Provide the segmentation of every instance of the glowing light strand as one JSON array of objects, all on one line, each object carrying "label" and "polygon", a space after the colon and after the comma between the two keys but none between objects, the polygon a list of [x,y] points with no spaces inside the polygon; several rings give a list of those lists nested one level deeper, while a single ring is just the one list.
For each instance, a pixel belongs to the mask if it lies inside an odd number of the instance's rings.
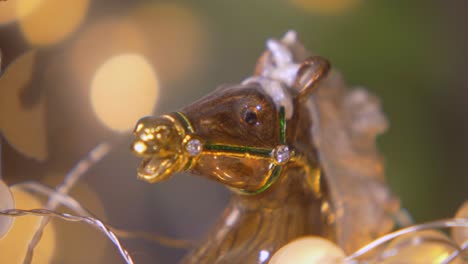
[{"label": "glowing light strand", "polygon": [[[468,228],[468,219],[443,219],[445,220],[440,220],[421,224],[409,227],[390,233],[379,238],[368,244],[351,255],[346,258],[346,263],[359,263],[356,259],[360,257],[382,245],[398,237],[414,232],[431,229],[447,228],[452,227],[461,227]],[[457,250],[446,259],[444,261],[445,264],[449,263],[464,252],[468,246],[468,242],[459,247],[457,245]],[[453,246],[451,242],[449,246]]]},{"label": "glowing light strand", "polygon": [[85,223],[91,226],[104,233],[113,243],[117,248],[120,254],[127,264],[134,264],[133,260],[127,250],[123,247],[121,243],[115,234],[100,220],[96,218],[84,216],[79,216],[66,213],[60,213],[53,211],[45,209],[33,209],[29,210],[15,209],[6,210],[0,211],[0,215],[15,217],[26,216],[30,215],[37,216],[53,217],[73,222],[78,222]]},{"label": "glowing light strand", "polygon": [[[440,263],[443,264],[448,264],[454,260],[455,260],[455,258],[462,254],[464,254],[464,252],[468,250],[468,241],[464,242],[461,247],[455,251],[442,262]],[[467,257],[468,257],[468,256],[464,256]]]},{"label": "glowing light strand", "polygon": [[[91,166],[98,162],[109,153],[110,149],[110,145],[106,143],[101,143],[91,150],[85,158],[79,161],[65,177],[63,182],[56,189],[58,193],[63,194],[67,194],[84,174],[88,171]],[[47,216],[46,218],[42,218],[39,226],[33,236],[29,244],[23,263],[27,264],[31,263],[34,254],[34,250],[37,245],[41,239],[44,229],[50,220]],[[57,207],[59,203],[54,196],[48,198],[49,199],[46,205],[46,209],[53,210]]]},{"label": "glowing light strand", "polygon": [[[30,181],[17,184],[15,185],[18,186],[29,191],[35,192],[46,196],[53,197],[60,203],[78,215],[97,218],[93,213],[81,205],[76,199],[69,195],[62,194],[47,186],[37,182]],[[109,229],[113,231],[116,236],[122,239],[142,239],[158,243],[170,247],[187,249],[193,247],[194,241],[179,239],[172,238],[157,234],[137,231],[131,231],[114,227],[112,225],[106,224]]]},{"label": "glowing light strand", "polygon": [[[48,209],[34,209],[30,210],[12,209],[0,211],[0,215],[15,217],[31,215],[44,217],[40,227],[36,232],[42,234],[42,230],[48,222],[50,217],[54,217],[68,221],[85,223],[92,226],[106,235],[110,241],[114,244],[127,264],[132,264],[134,263],[129,253],[122,245],[117,236],[124,238],[140,238],[150,240],[171,246],[184,248],[190,246],[191,242],[168,238],[162,236],[149,234],[142,232],[136,232],[119,229],[107,225],[96,217],[88,210],[81,205],[77,200],[67,194],[67,193],[88,170],[92,165],[102,159],[110,151],[110,145],[103,143],[97,146],[66,175],[62,184],[58,186],[56,190],[37,182],[25,182],[17,185],[22,188],[49,196]],[[375,249],[399,237],[407,234],[424,230],[441,228],[458,227],[468,228],[468,219],[446,219],[408,227],[385,235],[375,240],[357,251],[345,259],[346,263],[358,263],[358,258]],[[443,243],[455,248],[454,252],[445,259],[441,264],[448,264],[455,260],[459,255],[464,255],[468,248],[468,241],[459,246],[449,241],[441,241],[437,240],[437,242]],[[54,208],[59,204],[63,205],[80,215],[74,215],[66,213],[60,213],[49,209]],[[25,263],[32,260],[32,250],[31,254],[25,258]],[[38,243],[40,239],[36,241],[31,240],[30,246]]]}]

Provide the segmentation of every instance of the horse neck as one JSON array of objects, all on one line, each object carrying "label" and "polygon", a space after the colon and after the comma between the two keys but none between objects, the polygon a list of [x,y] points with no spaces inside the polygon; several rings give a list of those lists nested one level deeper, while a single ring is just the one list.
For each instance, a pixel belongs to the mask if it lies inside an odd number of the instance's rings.
[{"label": "horse neck", "polygon": [[[272,253],[288,242],[298,237],[308,235],[325,235],[329,232],[324,225],[321,213],[320,213],[322,201],[306,183],[305,179],[308,175],[304,169],[296,166],[285,166],[277,181],[268,189],[257,195],[247,195],[234,192],[230,202],[215,226],[204,240],[184,259],[183,263],[213,263],[217,262],[228,263],[241,259],[249,263],[254,263],[258,262],[259,251],[266,251]],[[302,133],[298,138],[297,144],[305,144],[304,148],[309,148],[309,133]],[[307,126],[309,124],[302,124],[301,126]]]},{"label": "horse neck", "polygon": [[191,252],[185,258],[183,263],[234,263],[240,260],[250,263],[266,263],[258,261],[259,252],[263,251],[271,254],[290,241],[298,237],[309,235],[323,235],[323,226],[320,213],[320,203],[307,188],[304,188],[302,182],[303,172],[292,168],[285,170],[276,183],[263,193],[255,195],[245,195],[234,193],[228,205],[214,227],[203,241]]}]

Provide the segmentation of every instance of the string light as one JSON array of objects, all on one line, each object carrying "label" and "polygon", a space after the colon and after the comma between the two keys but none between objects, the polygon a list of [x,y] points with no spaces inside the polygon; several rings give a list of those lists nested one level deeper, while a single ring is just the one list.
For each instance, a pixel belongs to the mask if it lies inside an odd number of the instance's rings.
[{"label": "string light", "polygon": [[95,218],[83,216],[78,216],[70,214],[64,213],[60,213],[53,211],[45,209],[33,209],[29,210],[13,209],[6,210],[0,211],[0,215],[15,217],[32,215],[37,216],[41,216],[54,217],[73,222],[81,222],[90,225],[100,231],[104,233],[112,242],[116,247],[123,258],[127,264],[132,264],[134,263],[130,255],[127,251],[121,244],[119,240],[111,230],[100,220]]},{"label": "string light", "polygon": [[[347,261],[351,263],[354,260],[356,260],[375,249],[383,245],[392,240],[405,235],[425,230],[429,230],[441,228],[457,227],[468,228],[468,219],[444,219],[446,220],[441,220],[412,226],[390,233],[379,238],[368,244],[351,255],[346,258]],[[462,251],[460,247],[455,246],[460,255]],[[441,242],[446,244],[448,243],[443,241]]]},{"label": "string light", "polygon": [[[23,263],[28,249],[28,245],[33,237],[36,230],[40,223],[41,218],[24,217],[26,218],[15,219],[8,233],[4,238],[0,239],[0,263]],[[25,262],[28,263],[49,263],[54,255],[57,243],[57,239],[56,235],[57,231],[55,224],[49,224],[45,229],[41,241],[37,246],[35,250],[35,254],[33,259]],[[44,204],[37,197],[26,191],[16,186],[12,186],[10,189],[13,195],[15,202],[15,208],[29,209],[38,208],[43,208]]]},{"label": "string light", "polygon": [[[410,255],[419,254],[428,260],[434,260],[441,263],[456,263],[464,253],[468,246],[465,233],[468,226],[468,219],[461,219],[466,218],[467,208],[463,209],[457,215],[460,219],[448,219],[409,227],[384,236],[367,245],[350,256],[346,257],[341,249],[332,242],[319,237],[311,237],[299,239],[287,245],[274,254],[270,263],[277,264],[293,262],[298,263],[355,263],[368,253],[387,243],[394,241],[389,247],[397,249],[392,257],[396,256],[403,259],[408,260]],[[91,97],[96,113],[104,123],[114,130],[123,131],[130,129],[135,118],[152,112],[157,96],[157,80],[152,67],[142,55],[134,54],[120,54],[109,59],[98,69],[92,83],[92,93]],[[92,151],[87,158],[78,163],[74,168],[65,178],[64,183],[54,190],[35,183],[27,183],[22,186],[48,195],[50,199],[45,208],[55,208],[58,204],[62,203],[75,210],[79,215],[62,213],[49,209],[7,209],[13,207],[12,202],[2,199],[0,203],[0,215],[11,216],[3,219],[28,215],[53,217],[69,221],[86,223],[103,232],[116,247],[126,263],[133,263],[131,256],[121,244],[117,236],[128,237],[144,237],[145,233],[136,233],[115,229],[95,217],[77,201],[67,194],[93,163],[97,162],[108,153],[110,147],[106,144],[102,144]],[[129,118],[129,127],[125,122],[119,123],[112,121],[110,117],[98,108],[102,106],[121,119],[123,117],[115,114],[123,106],[122,102],[137,101],[141,105],[140,97],[135,97],[127,93],[129,89],[142,86],[148,90],[136,91],[148,98],[148,91],[156,91],[154,94],[150,94],[148,104],[143,103],[143,113],[136,113]],[[406,234],[419,238],[425,237],[419,231],[453,227],[453,236],[459,245],[444,237],[432,237],[422,239],[437,246],[432,248],[421,247],[406,254],[407,246],[399,246],[396,239],[403,239]],[[26,253],[25,262],[39,261],[32,258],[32,251],[40,241],[34,236],[29,242],[29,249]],[[42,254],[38,254],[40,261],[48,261],[53,253],[55,240],[44,239],[48,256],[41,259]],[[122,100],[116,100],[115,105],[104,104],[109,94],[120,93],[120,88]],[[11,228],[2,221],[0,225],[0,237],[6,233]],[[9,193],[7,186],[0,181],[0,189],[1,195]],[[42,229],[46,227],[47,221],[43,217],[39,229],[36,233],[42,233]],[[445,247],[443,252],[433,255],[419,253],[437,251],[440,247]],[[13,189],[16,195],[22,194],[27,195],[16,185]],[[3,238],[1,245],[18,245]],[[264,259],[269,258],[268,252],[262,251],[259,256]],[[30,232],[31,228],[16,227],[23,232]],[[55,230],[51,227],[47,230],[53,238]],[[28,57],[32,66],[34,61],[34,56]],[[28,81],[21,80],[19,88]],[[150,78],[142,78],[146,73]],[[450,255],[445,248],[452,250]],[[391,259],[385,255],[382,259]],[[143,83],[136,83],[143,79]],[[39,203],[37,207],[43,206]]]},{"label": "string light", "polygon": [[[23,189],[46,196],[55,198],[55,200],[78,215],[97,218],[94,214],[86,208],[78,201],[69,195],[62,194],[47,186],[33,181],[29,181],[14,185]],[[178,248],[185,248],[185,249],[193,247],[194,243],[193,241],[179,239],[175,239],[157,234],[147,232],[131,231],[111,226],[112,225],[106,224],[119,238],[128,239],[142,239],[158,243],[169,247]]]},{"label": "string light", "polygon": [[[18,216],[27,215],[41,215],[49,217],[58,217],[70,221],[81,221],[93,225],[104,233],[117,247],[127,263],[133,263],[130,257],[124,248],[123,248],[115,235],[116,232],[119,237],[132,239],[133,238],[139,238],[160,243],[172,247],[187,248],[193,244],[189,241],[173,239],[155,234],[140,232],[136,232],[120,229],[106,225],[92,213],[86,209],[75,199],[67,194],[70,189],[75,186],[79,180],[89,169],[92,165],[99,161],[109,153],[111,147],[106,143],[101,143],[91,150],[87,156],[75,165],[71,171],[64,178],[63,183],[58,186],[56,191],[49,187],[33,181],[16,184],[12,189],[29,197],[34,197],[24,191],[26,190],[45,195],[49,197],[49,201],[46,207],[51,208],[55,208],[60,203],[75,212],[78,216],[60,213],[52,210],[46,209],[20,210],[18,209],[2,210],[6,208],[0,208],[0,215]],[[30,239],[29,244],[24,263],[37,262],[47,262],[53,251],[49,249],[49,254],[46,261],[42,252],[45,244],[49,245],[47,238],[54,234],[48,233],[45,237],[39,236],[41,243],[39,245],[39,239],[34,236]],[[42,228],[50,229],[46,221],[41,221],[38,229],[31,229],[19,228],[23,231],[29,232],[29,237],[34,233],[42,233]],[[15,258],[22,258],[23,254],[16,251],[11,251],[12,256],[3,254],[0,259],[5,258],[9,261]],[[14,234],[7,240],[0,241],[0,249],[2,245],[13,245],[17,248],[17,243],[11,243],[11,239],[19,238],[18,234]],[[39,254],[34,254],[34,259],[32,252],[38,243]],[[25,204],[18,204],[19,208]]]},{"label": "string light", "polygon": [[[406,259],[430,261],[436,261],[436,263],[461,263],[460,257],[468,249],[468,240],[459,246],[440,233],[431,232],[427,233],[419,233],[438,228],[458,227],[452,232],[462,232],[468,228],[468,219],[461,218],[459,219],[447,219],[408,227],[386,235],[374,241],[347,257],[339,247],[330,241],[320,237],[307,237],[298,239],[277,251],[273,256],[270,262],[275,264],[290,263],[357,263],[361,261],[370,261],[365,256],[376,249],[389,242],[394,241],[391,245],[387,246],[385,251],[380,251],[380,255],[374,256],[371,260],[377,259],[382,262]],[[188,245],[176,240],[168,240],[164,241],[164,237],[155,236],[141,232],[134,232],[113,228],[95,217],[77,201],[68,195],[35,182],[27,182],[13,186],[14,193],[20,191],[25,194],[23,190],[34,191],[48,196],[57,203],[63,204],[79,215],[74,215],[43,209],[20,210],[16,209],[0,210],[0,215],[6,215],[14,217],[29,215],[56,217],[69,221],[83,222],[93,226],[105,234],[116,246],[126,263],[134,263],[128,253],[122,246],[116,235],[126,238],[142,238],[165,243],[170,246],[179,246],[184,247]],[[61,186],[66,189],[74,185],[83,173],[87,171],[89,166],[101,159],[109,150],[107,144],[100,144],[88,156],[76,165],[66,177],[65,182]],[[457,217],[464,217],[464,206],[457,212]],[[423,245],[423,247],[411,249],[412,242],[416,245]],[[0,249],[2,244],[6,240],[0,240]],[[50,251],[51,247],[45,247]],[[406,243],[404,239],[411,242]],[[392,251],[390,255],[387,250]],[[426,253],[421,254],[422,250]],[[417,239],[412,241],[413,237]]]},{"label": "string light", "polygon": [[[91,150],[87,156],[75,165],[72,169],[64,178],[63,182],[56,188],[58,193],[63,194],[67,194],[76,184],[79,180],[89,169],[92,165],[100,160],[110,152],[110,146],[106,143],[101,143]],[[34,249],[41,239],[44,229],[48,223],[50,219],[47,217],[41,219],[39,227],[36,230],[28,246],[28,249],[26,253],[25,260],[26,262],[30,262],[31,259],[32,261]],[[55,210],[60,203],[52,195],[46,205],[46,209],[51,210]]]}]

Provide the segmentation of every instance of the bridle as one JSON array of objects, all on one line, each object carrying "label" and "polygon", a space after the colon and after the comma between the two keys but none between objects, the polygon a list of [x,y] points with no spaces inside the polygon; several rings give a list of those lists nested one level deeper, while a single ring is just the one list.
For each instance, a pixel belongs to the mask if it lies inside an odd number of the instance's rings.
[{"label": "bridle", "polygon": [[182,126],[178,129],[183,129],[185,136],[182,142],[184,154],[188,158],[186,166],[183,170],[189,170],[194,166],[198,158],[202,155],[209,155],[235,157],[245,157],[255,159],[267,160],[270,163],[264,184],[258,190],[234,189],[240,193],[250,195],[258,194],[263,192],[273,185],[279,177],[284,167],[293,157],[295,153],[287,143],[286,136],[286,130],[287,124],[285,116],[285,108],[281,106],[279,110],[279,140],[280,144],[273,148],[265,148],[246,146],[215,143],[207,142],[198,136],[187,116],[181,112],[175,112],[171,114],[162,116],[169,119],[174,123],[178,123]]}]

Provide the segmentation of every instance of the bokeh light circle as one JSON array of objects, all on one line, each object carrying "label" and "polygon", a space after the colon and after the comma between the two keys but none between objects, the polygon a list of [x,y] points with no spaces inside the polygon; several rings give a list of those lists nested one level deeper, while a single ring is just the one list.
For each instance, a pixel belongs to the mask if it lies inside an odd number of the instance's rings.
[{"label": "bokeh light circle", "polygon": [[41,0],[32,1],[28,1],[27,5],[23,5],[23,7],[20,14],[17,9],[18,3],[24,0],[7,0],[5,1],[0,1],[0,25],[2,24],[6,24],[14,22],[28,15],[40,4]]},{"label": "bokeh light circle", "polygon": [[[42,217],[26,216],[16,218],[7,236],[0,240],[0,263],[22,263],[24,259],[29,243],[35,232],[40,224]],[[32,263],[42,264],[43,263],[50,263],[54,253],[57,241],[56,240],[56,230],[53,224],[49,223],[44,230],[42,237],[39,243],[35,248]],[[44,208],[44,204],[35,196],[24,190],[16,186],[12,186],[10,189],[13,195],[16,204],[16,208],[23,209],[35,209]]]},{"label": "bokeh light circle", "polygon": [[0,127],[2,134],[8,143],[19,152],[27,157],[33,158],[42,161],[48,157],[47,144],[45,114],[46,110],[45,96],[41,96],[36,104],[31,107],[24,107],[19,96],[22,92],[30,84],[36,64],[36,51],[32,50],[27,52],[11,64],[5,71],[0,79]]},{"label": "bokeh light circle", "polygon": [[141,117],[152,113],[159,94],[159,89],[157,77],[151,65],[143,56],[136,54],[123,54],[111,58],[99,67],[91,83],[91,100],[93,108],[100,121],[102,121],[107,127],[120,132],[124,132],[132,129],[136,121]]},{"label": "bokeh light circle", "polygon": [[17,0],[12,0],[10,1],[0,1],[0,24],[6,24],[14,21],[17,19],[16,10],[16,4]]},{"label": "bokeh light circle", "polygon": [[[17,0],[16,12],[20,18],[19,23],[22,32],[25,37],[31,44],[38,45],[47,45],[54,44],[64,39],[76,30],[86,16],[89,5],[89,0],[75,0],[71,1],[55,0]],[[33,5],[34,9],[31,8]]]},{"label": "bokeh light circle", "polygon": [[[9,189],[7,185],[0,179],[0,210],[13,209],[14,207],[14,200],[12,194]],[[11,226],[13,221],[13,218],[4,216],[0,216],[0,240],[7,234],[10,229]]]},{"label": "bokeh light circle", "polygon": [[78,35],[71,48],[67,62],[74,78],[84,86],[88,88],[98,67],[112,57],[120,54],[133,53],[144,54],[147,50],[147,45],[145,37],[136,23],[123,17],[110,17],[101,19],[87,27],[83,32]]},{"label": "bokeh light circle", "polygon": [[[43,0],[5,0],[0,2],[0,25],[15,22],[27,16],[39,6]],[[18,8],[21,4],[21,9]]]}]

